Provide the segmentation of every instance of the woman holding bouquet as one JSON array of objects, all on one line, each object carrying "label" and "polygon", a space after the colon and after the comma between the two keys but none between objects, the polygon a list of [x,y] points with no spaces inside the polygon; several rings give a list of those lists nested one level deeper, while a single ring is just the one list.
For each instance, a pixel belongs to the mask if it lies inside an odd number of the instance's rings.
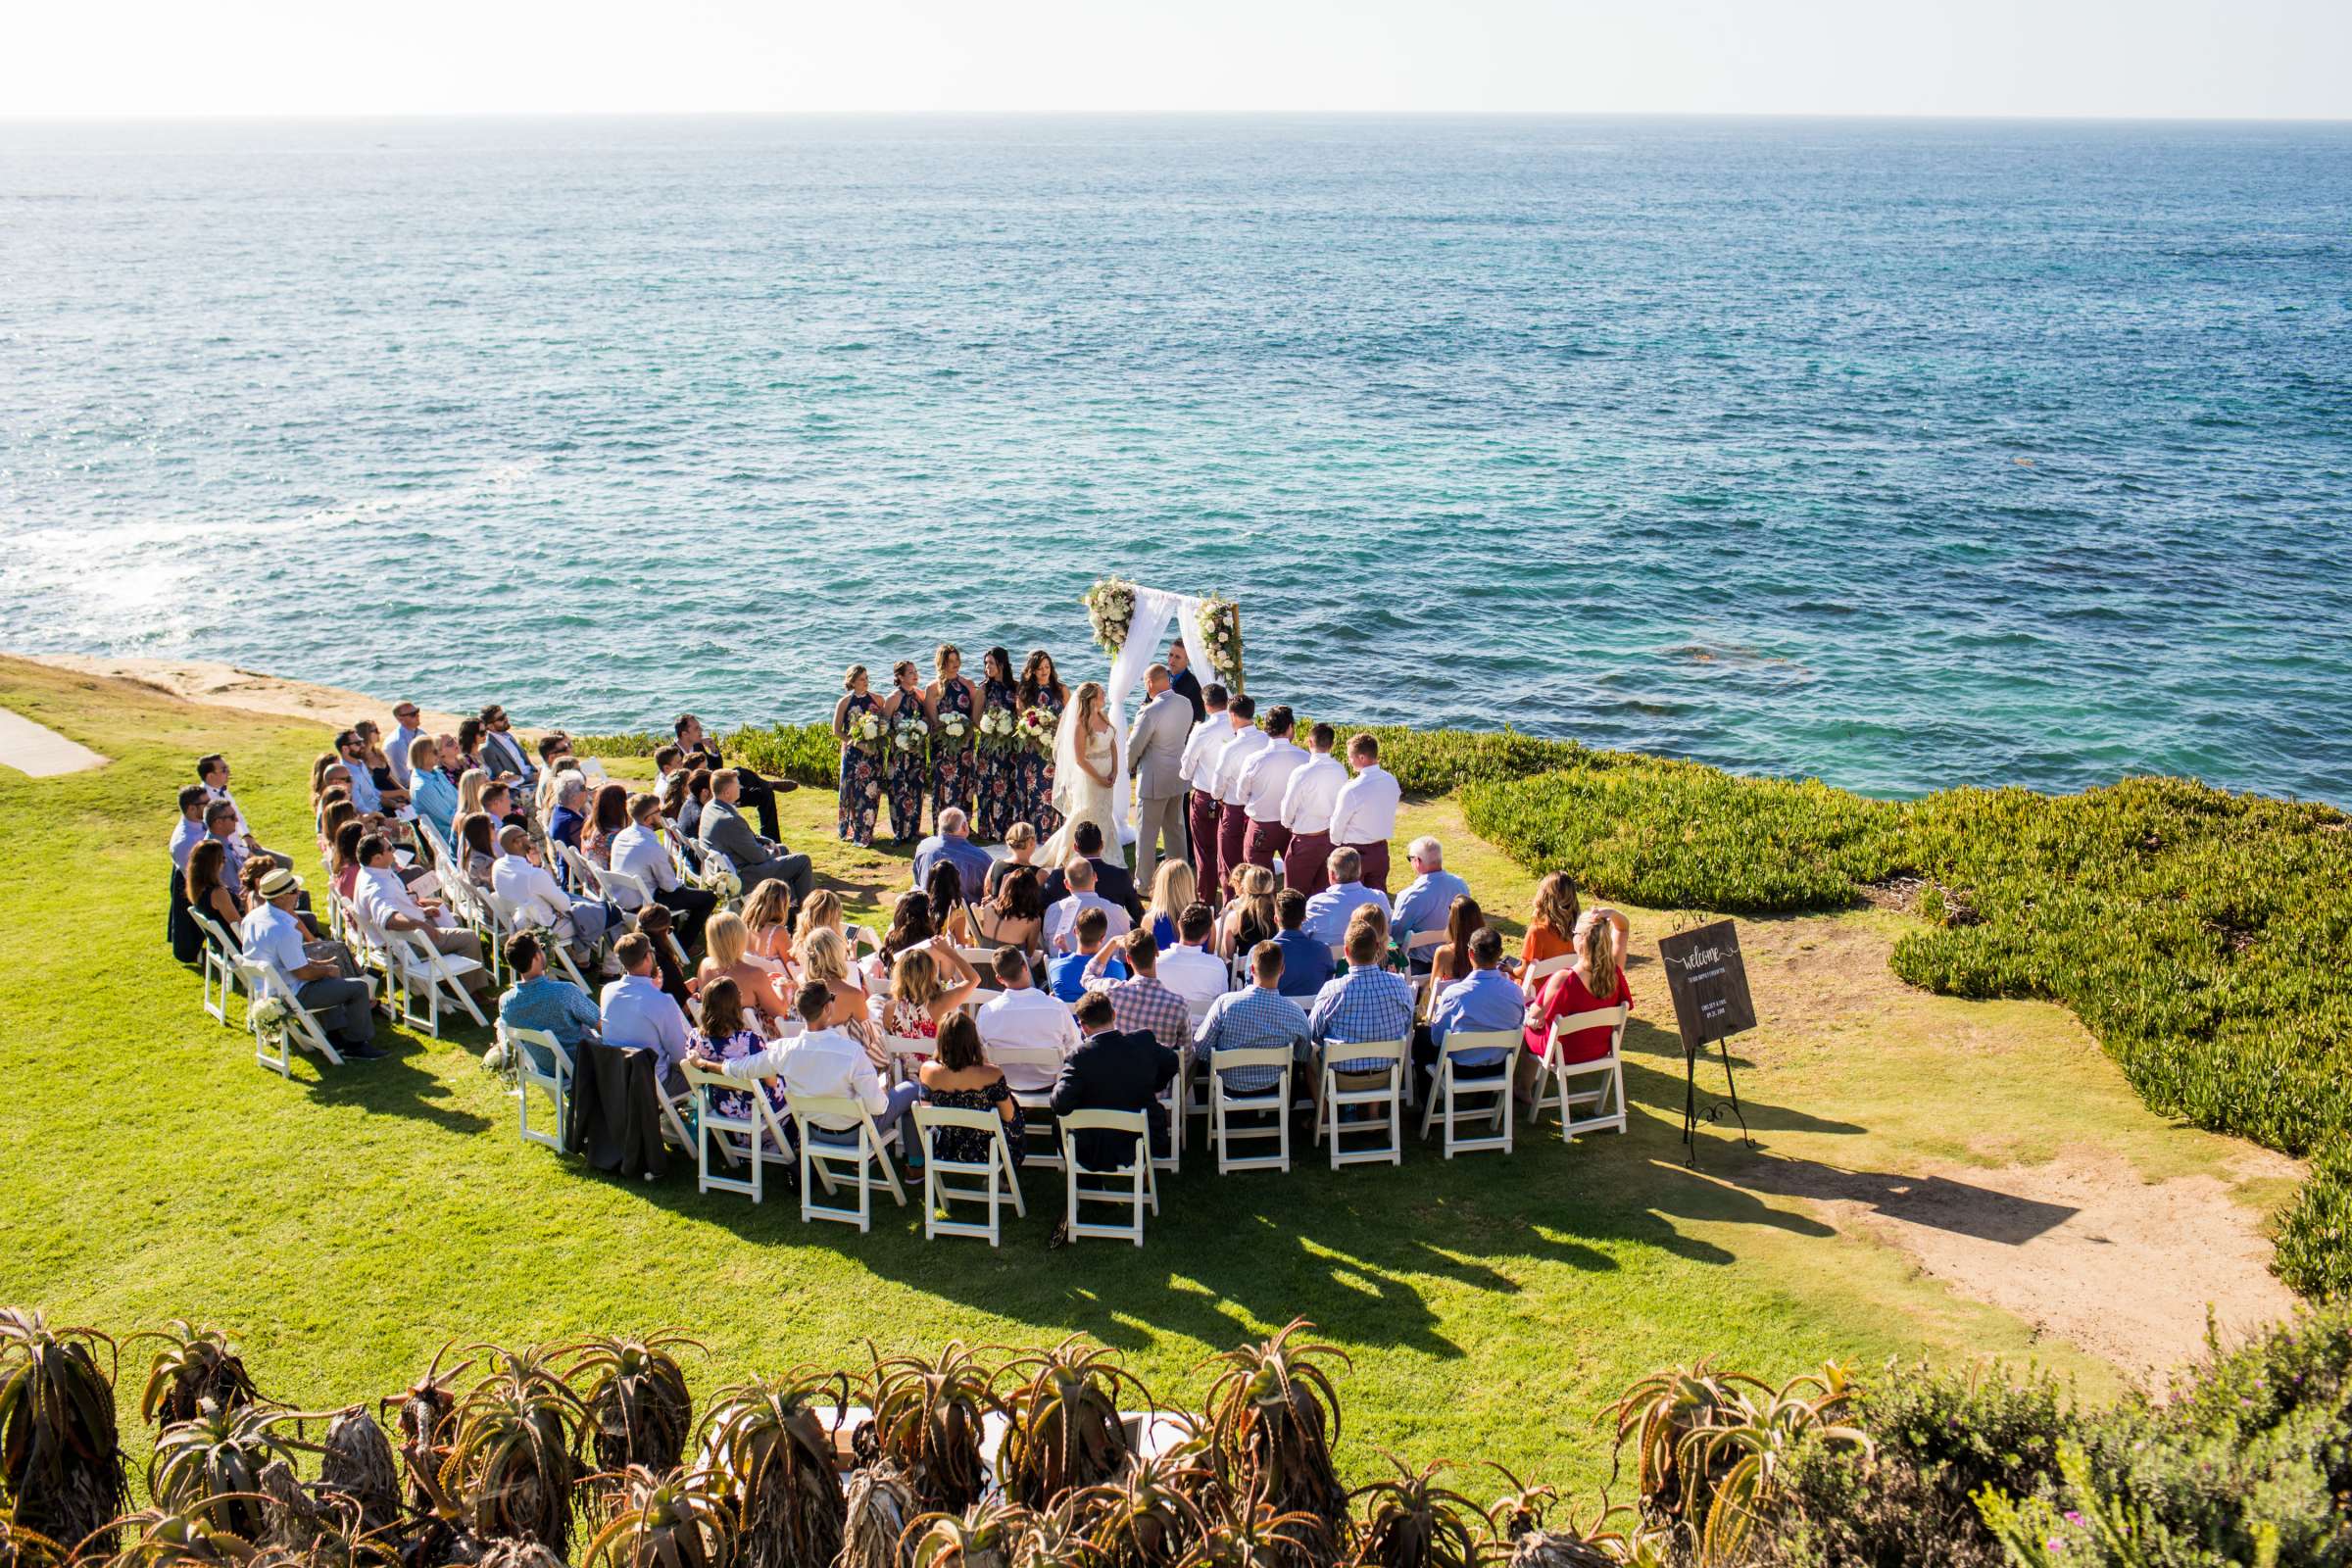
[{"label": "woman holding bouquet", "polygon": [[1000,841],[1016,818],[1014,811],[1014,752],[1018,736],[1010,727],[998,731],[993,726],[1013,724],[1018,718],[1017,688],[1007,649],[992,646],[984,657],[984,678],[979,714],[975,721],[977,734],[976,796],[973,837],[982,843]]},{"label": "woman holding bouquet", "polygon": [[891,724],[890,747],[881,786],[888,802],[893,837],[900,844],[911,844],[921,837],[923,803],[929,772],[929,746],[932,711],[922,689],[917,685],[918,671],[912,661],[902,661],[894,665],[894,687],[882,708]]},{"label": "woman holding bouquet", "polygon": [[838,837],[860,847],[872,846],[882,780],[882,756],[889,726],[880,702],[870,692],[867,668],[861,664],[851,666],[845,675],[845,695],[835,710],[833,728],[843,747],[839,782]]},{"label": "woman holding bouquet", "polygon": [[1053,744],[1069,695],[1058,679],[1052,657],[1041,649],[1032,651],[1023,664],[1015,696],[1023,744],[1015,755],[1012,819],[1032,823],[1042,837],[1049,837],[1060,827],[1062,816],[1053,804],[1054,777]]},{"label": "woman holding bouquet", "polygon": [[935,655],[935,680],[922,696],[934,726],[932,777],[933,820],[950,808],[958,808],[970,818],[975,803],[978,719],[984,704],[977,688],[960,674],[960,652],[954,644],[941,644]]}]

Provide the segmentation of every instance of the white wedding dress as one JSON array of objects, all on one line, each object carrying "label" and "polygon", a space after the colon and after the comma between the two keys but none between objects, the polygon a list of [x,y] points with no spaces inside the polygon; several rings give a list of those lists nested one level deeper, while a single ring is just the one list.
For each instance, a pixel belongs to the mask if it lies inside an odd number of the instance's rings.
[{"label": "white wedding dress", "polygon": [[[1103,858],[1124,864],[1124,855],[1114,813],[1114,794],[1110,785],[1099,782],[1077,763],[1077,705],[1072,703],[1056,740],[1054,803],[1065,819],[1038,856],[1039,864],[1050,867],[1061,865],[1072,853],[1072,838],[1078,822],[1092,820],[1102,830]],[[1103,777],[1113,777],[1117,763],[1115,735],[1107,728],[1090,738],[1086,751],[1088,760]]]}]

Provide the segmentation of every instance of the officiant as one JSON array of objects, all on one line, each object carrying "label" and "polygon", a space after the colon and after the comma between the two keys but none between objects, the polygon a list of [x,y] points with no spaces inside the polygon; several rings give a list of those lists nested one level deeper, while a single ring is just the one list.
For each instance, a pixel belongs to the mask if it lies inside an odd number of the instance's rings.
[{"label": "officiant", "polygon": [[1205,719],[1207,711],[1200,683],[1189,667],[1189,651],[1180,635],[1172,644],[1168,652],[1167,662],[1172,690],[1189,704],[1192,712],[1191,723],[1197,725]]}]

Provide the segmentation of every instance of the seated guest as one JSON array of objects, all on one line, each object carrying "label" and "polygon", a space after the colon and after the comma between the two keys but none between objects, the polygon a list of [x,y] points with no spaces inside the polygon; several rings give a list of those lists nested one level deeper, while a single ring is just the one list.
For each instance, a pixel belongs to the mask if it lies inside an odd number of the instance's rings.
[{"label": "seated guest", "polygon": [[[355,822],[383,822],[380,814],[372,818],[364,817],[341,790],[335,790],[324,797],[318,824],[318,836],[322,853],[331,855],[332,848],[346,826]],[[368,831],[383,831],[380,827],[371,827]]]},{"label": "seated guest", "polygon": [[[1527,1001],[1519,986],[1498,968],[1503,956],[1501,937],[1491,927],[1483,927],[1469,938],[1470,975],[1446,986],[1440,994],[1428,1025],[1429,1050],[1426,1054],[1416,1051],[1416,1057],[1432,1067],[1447,1036],[1459,1032],[1517,1031],[1523,1024]],[[1508,1051],[1500,1048],[1472,1052],[1456,1061],[1457,1076],[1482,1076],[1500,1068]]]},{"label": "seated guest", "polygon": [[182,962],[195,962],[201,955],[201,933],[186,917],[185,867],[195,846],[209,837],[203,815],[211,803],[202,785],[191,785],[181,789],[178,799],[180,817],[173,830],[170,848],[172,866],[170,875],[167,933],[175,957]]},{"label": "seated guest", "polygon": [[1051,992],[1064,1004],[1075,1004],[1085,992],[1084,978],[1090,970],[1116,980],[1126,980],[1129,971],[1106,947],[1109,919],[1102,908],[1087,908],[1074,921],[1076,951],[1054,956],[1049,963]]},{"label": "seated guest", "polygon": [[1068,953],[1074,949],[1074,926],[1078,917],[1089,908],[1100,908],[1105,915],[1110,936],[1122,936],[1134,926],[1127,909],[1096,893],[1094,862],[1075,857],[1063,870],[1068,893],[1057,901],[1050,901],[1046,911],[1044,937],[1050,952]]},{"label": "seated guest", "polygon": [[480,715],[483,728],[482,760],[485,770],[494,778],[512,780],[525,792],[535,784],[537,773],[521,741],[514,735],[511,720],[502,706],[492,705],[483,709]]},{"label": "seated guest", "polygon": [[[786,778],[768,778],[737,765],[742,804],[759,818],[760,834],[773,841],[781,836],[776,814],[775,796],[798,788],[797,781]],[[700,766],[714,774],[726,766],[717,745],[709,738],[695,714],[685,712],[672,725],[686,766]]]},{"label": "seated guest", "polygon": [[493,779],[484,786],[480,798],[480,808],[495,827],[524,824],[525,818],[515,808],[515,798],[512,787],[504,781]]},{"label": "seated guest", "polygon": [[186,872],[186,894],[188,906],[217,924],[232,940],[247,911],[234,884],[224,881],[226,857],[219,841],[208,838],[191,850]]},{"label": "seated guest", "polygon": [[786,884],[770,878],[746,896],[741,912],[749,937],[744,959],[776,974],[792,977],[792,991],[797,993],[798,983],[791,926],[793,898]]},{"label": "seated guest", "polygon": [[[1528,1013],[1524,1039],[1528,1055],[1522,1066],[1520,1090],[1529,1092],[1542,1073],[1541,1061],[1556,1020],[1618,1005],[1630,1007],[1634,1000],[1610,941],[1593,939],[1589,930],[1576,964],[1551,974],[1538,989],[1537,999]],[[1559,1063],[1566,1065],[1607,1057],[1615,1032],[1605,1026],[1578,1030],[1560,1040]]]},{"label": "seated guest", "polygon": [[[993,969],[1002,993],[981,1006],[975,1020],[985,1047],[992,1051],[1003,1047],[1051,1048],[1064,1057],[1081,1043],[1070,1009],[1051,993],[1033,988],[1027,963],[1019,953],[1005,949],[997,954]],[[1057,1070],[1044,1071],[1025,1063],[1006,1068],[1007,1081],[1016,1092],[1041,1093],[1051,1088]]]},{"label": "seated guest", "polygon": [[[1347,943],[1348,971],[1321,986],[1309,1011],[1309,1031],[1316,1045],[1328,1048],[1347,1042],[1402,1042],[1411,1040],[1415,999],[1413,985],[1405,976],[1382,966],[1386,936],[1373,917],[1366,915],[1350,922]],[[1368,1071],[1377,1063],[1341,1061],[1336,1064],[1341,1071]]]},{"label": "seated guest", "polygon": [[684,751],[674,743],[658,746],[654,754],[657,774],[658,794],[666,791],[673,783],[682,789],[682,781],[688,770],[684,762]]},{"label": "seated guest", "polygon": [[455,741],[458,766],[451,768],[451,759],[444,755],[443,766],[462,779],[464,772],[482,768],[481,747],[485,729],[478,717],[462,719]]},{"label": "seated guest", "polygon": [[585,778],[575,771],[566,771],[559,775],[554,790],[554,808],[547,819],[549,837],[556,842],[576,850],[581,848],[582,835],[587,825],[586,815],[589,805],[589,791]]},{"label": "seated guest", "polygon": [[355,902],[357,895],[356,882],[360,870],[359,846],[371,831],[363,819],[354,816],[338,827],[329,859],[330,886],[335,896],[347,902]]},{"label": "seated guest", "polygon": [[179,821],[175,824],[170,847],[174,871],[184,872],[190,855],[195,846],[211,835],[206,819],[212,800],[203,784],[193,784],[180,789],[177,799],[180,812]]},{"label": "seated guest", "polygon": [[933,865],[943,860],[955,865],[964,889],[985,889],[994,858],[970,840],[968,818],[963,808],[951,806],[937,812],[937,832],[920,843],[912,859],[912,882],[917,887],[928,887]]},{"label": "seated guest", "polygon": [[[885,1141],[897,1135],[905,1142],[906,1111],[921,1094],[921,1085],[912,1080],[885,1090],[875,1063],[860,1041],[846,1030],[823,1023],[831,1002],[823,985],[805,985],[795,999],[797,1010],[806,1027],[801,1037],[780,1042],[759,1053],[723,1062],[698,1059],[696,1066],[739,1082],[752,1083],[780,1074],[786,1094],[793,1099],[848,1099],[861,1104]],[[830,1114],[812,1118],[812,1125],[805,1130],[786,1124],[788,1138],[810,1137],[829,1144],[854,1143],[858,1122],[845,1116]]]},{"label": "seated guest", "polygon": [[391,812],[408,803],[408,797],[398,790],[387,793],[378,788],[367,760],[365,743],[356,730],[346,729],[337,734],[334,741],[335,752],[343,766],[352,803],[364,813]]},{"label": "seated guest", "polygon": [[[1287,887],[1274,899],[1279,929],[1272,938],[1284,956],[1281,994],[1296,999],[1316,997],[1332,977],[1336,964],[1328,945],[1304,935],[1302,927],[1308,901],[1306,895]],[[1379,961],[1377,953],[1370,961]]]},{"label": "seated guest", "polygon": [[1178,944],[1159,953],[1156,972],[1160,981],[1199,1010],[1230,990],[1231,966],[1208,949],[1215,917],[1207,903],[1198,901],[1186,906],[1180,919]]},{"label": "seated guest", "polygon": [[[356,906],[382,932],[417,931],[435,951],[451,956],[477,957],[481,949],[473,931],[457,925],[440,901],[416,898],[397,874],[389,842],[380,835],[368,834],[358,845],[361,868],[355,884]],[[494,985],[487,968],[479,966],[458,978],[466,988],[480,996]]]},{"label": "seated guest", "polygon": [[[656,792],[662,804],[662,810],[665,819],[678,825],[682,833],[689,831],[686,826],[690,775],[684,769],[677,769],[669,772],[659,781]],[[674,753],[675,747],[663,749]],[[699,811],[695,819],[699,823]]]},{"label": "seated guest", "polygon": [[691,837],[699,834],[704,812],[711,798],[713,774],[707,768],[695,767],[685,773],[675,816],[681,832]]},{"label": "seated guest", "polygon": [[943,858],[934,863],[924,885],[925,900],[935,933],[958,945],[970,945],[972,932],[972,909],[963,897],[961,876],[956,865]]},{"label": "seated guest", "polygon": [[850,960],[850,949],[839,930],[819,925],[803,939],[800,950],[804,988],[811,983],[823,987],[831,1001],[822,1020],[826,1028],[863,1027],[868,1017],[868,996]]},{"label": "seated guest", "polygon": [[[750,1017],[735,981],[723,975],[714,978],[702,993],[700,1022],[689,1034],[687,1060],[702,1071],[720,1071],[726,1064],[756,1055],[766,1048],[767,1039]],[[787,1115],[784,1085],[780,1076],[763,1077],[756,1089],[710,1091],[710,1108],[718,1115],[736,1119],[751,1119],[755,1112],[752,1094],[763,1092],[780,1124]],[[797,1017],[797,1003],[786,1007]]]},{"label": "seated guest", "polygon": [[[653,946],[655,955],[655,974],[662,990],[683,1008],[691,999],[669,909],[653,904],[638,914],[638,929]],[[605,971],[609,975],[618,972],[616,953],[608,955]]]},{"label": "seated guest", "polygon": [[[578,985],[547,974],[547,956],[536,937],[526,930],[508,937],[501,952],[515,982],[500,997],[498,1017],[509,1026],[546,1032],[568,1052],[576,1053],[582,1042],[597,1035],[601,1016],[596,1003]],[[553,1060],[539,1061],[533,1057],[542,1072],[553,1072]]]},{"label": "seated guest", "polygon": [[233,883],[241,883],[244,865],[250,858],[243,838],[237,831],[238,814],[234,804],[222,801],[211,801],[205,808],[205,825],[208,838],[221,845],[227,859],[227,878]]},{"label": "seated guest", "polygon": [[441,770],[438,764],[439,752],[435,742],[420,737],[412,748],[413,805],[419,819],[429,823],[437,832],[441,842],[447,843],[458,808],[457,781]]},{"label": "seated guest", "polygon": [[629,790],[619,782],[609,782],[595,789],[579,847],[588,859],[600,866],[611,867],[612,841],[630,826]]},{"label": "seated guest", "polygon": [[1220,954],[1230,960],[1235,955],[1249,953],[1261,943],[1274,940],[1280,929],[1278,906],[1275,898],[1276,881],[1270,869],[1243,862],[1234,868],[1231,880],[1234,895],[1220,917],[1218,946]]},{"label": "seated guest", "polygon": [[394,774],[382,746],[380,726],[370,719],[362,719],[353,726],[361,741],[363,760],[379,792],[391,791],[405,793],[405,788]]},{"label": "seated guest", "polygon": [[[196,776],[212,801],[228,803],[233,808],[237,805],[229,789],[230,767],[220,754],[211,754],[199,760]],[[249,822],[238,808],[236,833],[248,856],[259,856],[283,868],[292,869],[291,857],[262,847],[251,831]]]},{"label": "seated guest", "polygon": [[[1164,1157],[1170,1145],[1166,1110],[1157,1098],[1180,1070],[1180,1056],[1149,1033],[1120,1030],[1110,999],[1096,992],[1078,1003],[1075,1021],[1083,1037],[1080,1046],[1065,1058],[1052,1092],[1051,1106],[1057,1116],[1083,1110],[1140,1111],[1145,1114],[1154,1155]],[[1136,1142],[1131,1135],[1106,1130],[1077,1132],[1072,1143],[1080,1165],[1097,1170],[1116,1169],[1133,1161]]]},{"label": "seated guest", "polygon": [[[1580,952],[1580,924],[1584,924],[1577,883],[1566,871],[1555,871],[1542,878],[1535,895],[1521,953],[1522,970],[1548,959]],[[1618,968],[1623,969],[1631,924],[1620,910],[1603,906],[1592,911],[1607,922],[1611,935],[1612,956]]]},{"label": "seated guest", "polygon": [[[1481,907],[1468,894],[1453,899],[1446,917],[1446,940],[1432,955],[1427,999],[1431,1008],[1446,985],[1469,975],[1473,968],[1469,956],[1469,941],[1473,934],[1487,925]],[[1510,967],[1506,958],[1503,968]]]},{"label": "seated guest", "polygon": [[310,793],[316,814],[319,799],[330,785],[343,787],[348,795],[348,769],[334,751],[330,750],[318,755],[312,763]]},{"label": "seated guest", "polygon": [[1014,874],[994,881],[991,900],[969,911],[971,945],[990,950],[1016,950],[1033,960],[1045,953],[1043,934],[1045,907],[1040,891],[1041,880],[1034,866],[1017,866]]},{"label": "seated guest", "polygon": [[1189,861],[1178,857],[1162,859],[1153,879],[1152,900],[1142,924],[1149,929],[1159,949],[1164,951],[1178,943],[1182,912],[1198,896],[1197,873]]},{"label": "seated guest", "polygon": [[805,900],[813,888],[812,860],[805,854],[789,854],[781,845],[754,833],[738,808],[742,778],[735,769],[721,769],[711,775],[711,794],[695,832],[703,844],[728,858],[747,890],[772,878],[784,882],[796,903]]},{"label": "seated guest", "polygon": [[415,744],[424,736],[419,725],[420,711],[414,702],[402,701],[394,706],[392,712],[396,722],[395,731],[384,749],[387,765],[397,789],[413,795],[413,758]]},{"label": "seated guest", "polygon": [[567,894],[540,861],[540,856],[526,829],[511,824],[499,831],[495,840],[500,851],[484,883],[513,910],[513,917],[525,925],[550,929],[568,943],[575,962],[587,963],[606,931],[618,922],[618,912],[601,901]]},{"label": "seated guest", "polygon": [[687,1049],[689,1031],[685,1012],[655,979],[654,946],[642,932],[631,932],[616,943],[615,956],[624,973],[604,987],[600,999],[600,1036],[609,1047],[646,1049],[655,1053],[657,1075],[667,1093],[677,1095],[685,1087],[678,1068]]},{"label": "seated guest", "polygon": [[462,812],[457,820],[453,846],[464,878],[478,888],[489,888],[497,855],[492,818],[483,811]]},{"label": "seated guest", "polygon": [[899,896],[878,952],[867,966],[877,978],[885,977],[901,953],[931,944],[939,934],[931,922],[929,899],[922,892],[906,892]]},{"label": "seated guest", "polygon": [[1186,1000],[1158,979],[1159,951],[1150,932],[1140,930],[1127,934],[1118,949],[1132,976],[1121,980],[1113,971],[1112,947],[1107,944],[1093,957],[1082,979],[1087,990],[1111,1001],[1118,1030],[1151,1034],[1162,1046],[1180,1055],[1190,1050],[1192,1027]]},{"label": "seated guest", "polygon": [[[796,961],[804,960],[807,942],[812,933],[820,929],[830,930],[847,944],[850,939],[850,931],[838,895],[831,890],[819,888],[803,905],[795,922],[794,939],[794,957]],[[858,978],[853,968],[852,979]]]},{"label": "seated guest", "polygon": [[[1468,885],[1458,876],[1444,869],[1442,844],[1431,836],[1416,837],[1408,847],[1408,861],[1416,876],[1395,903],[1392,930],[1396,943],[1406,946],[1416,933],[1442,930],[1454,900],[1469,895]],[[1414,957],[1412,967],[1417,971],[1427,970],[1430,961],[1426,951]]]},{"label": "seated guest", "polygon": [[[1196,1050],[1208,1053],[1211,1067],[1218,1050],[1285,1047],[1301,1056],[1311,1040],[1307,1018],[1297,1003],[1279,993],[1282,951],[1270,940],[1250,950],[1250,986],[1218,997],[1195,1033]],[[1250,1094],[1271,1087],[1279,1078],[1278,1068],[1253,1067],[1233,1070],[1223,1075],[1230,1090]]]},{"label": "seated guest", "polygon": [[556,808],[561,787],[567,778],[585,776],[569,754],[568,744],[560,736],[552,735],[543,739],[540,747],[542,761],[536,786],[524,798],[530,801],[530,811],[537,820],[549,821]]},{"label": "seated guest", "polygon": [[888,997],[883,999],[880,1023],[885,1034],[902,1038],[936,1039],[942,1020],[960,1009],[979,988],[979,974],[955,952],[952,943],[938,942],[903,953],[892,970]]},{"label": "seated guest", "polygon": [[[1012,1165],[1019,1166],[1026,1155],[1023,1111],[1005,1080],[1004,1072],[986,1059],[977,1025],[969,1015],[958,1010],[940,1020],[936,1055],[922,1063],[917,1074],[923,1102],[949,1108],[996,1112],[1002,1119]],[[957,1163],[984,1163],[989,1156],[988,1135],[971,1128],[944,1128],[934,1131],[930,1157]]]},{"label": "seated guest", "polygon": [[639,793],[627,802],[629,825],[613,835],[611,848],[611,870],[636,877],[644,888],[650,889],[653,901],[668,907],[676,918],[680,939],[691,950],[699,944],[702,928],[719,902],[712,893],[681,883],[666,847],[660,838],[659,804],[651,794]]},{"label": "seated guest", "polygon": [[1368,906],[1378,909],[1387,925],[1394,926],[1388,900],[1379,890],[1363,882],[1361,858],[1356,849],[1343,847],[1333,852],[1328,862],[1329,885],[1309,899],[1302,930],[1309,936],[1329,944],[1344,942],[1348,921],[1357,907]]},{"label": "seated guest", "polygon": [[[1034,867],[1034,858],[1039,842],[1035,827],[1025,822],[1013,822],[1005,831],[1004,843],[1008,855],[1002,858],[993,858],[983,885],[986,897],[994,899],[1003,880],[1017,869]],[[1043,886],[1043,870],[1039,872],[1041,891]]]},{"label": "seated guest", "polygon": [[294,909],[303,884],[291,871],[272,866],[263,873],[255,890],[257,897],[238,930],[239,948],[247,955],[270,962],[286,978],[302,1007],[318,1010],[318,1021],[340,1055],[358,1059],[375,1059],[386,1054],[372,1044],[373,1020],[369,987],[365,981],[343,975],[343,964],[320,944],[308,942]]},{"label": "seated guest", "polygon": [[[1120,859],[1105,857],[1102,831],[1094,820],[1082,820],[1073,828],[1070,843],[1075,858],[1083,859],[1090,868],[1092,892],[1126,912],[1130,928],[1143,915],[1143,906],[1136,895],[1132,874]],[[1050,871],[1043,892],[1050,906],[1076,891],[1077,886],[1071,879],[1068,865]]]}]

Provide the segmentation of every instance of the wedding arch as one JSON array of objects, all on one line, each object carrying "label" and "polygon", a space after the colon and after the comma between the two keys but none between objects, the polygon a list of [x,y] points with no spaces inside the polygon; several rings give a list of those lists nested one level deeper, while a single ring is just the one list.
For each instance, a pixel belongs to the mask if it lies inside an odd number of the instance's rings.
[{"label": "wedding arch", "polygon": [[1243,667],[1238,605],[1226,598],[1180,594],[1142,586],[1114,577],[1098,581],[1084,596],[1098,643],[1112,660],[1105,683],[1107,710],[1118,752],[1113,783],[1113,816],[1124,840],[1133,840],[1124,704],[1163,645],[1172,622],[1192,667],[1204,683],[1212,679],[1242,691]]}]

